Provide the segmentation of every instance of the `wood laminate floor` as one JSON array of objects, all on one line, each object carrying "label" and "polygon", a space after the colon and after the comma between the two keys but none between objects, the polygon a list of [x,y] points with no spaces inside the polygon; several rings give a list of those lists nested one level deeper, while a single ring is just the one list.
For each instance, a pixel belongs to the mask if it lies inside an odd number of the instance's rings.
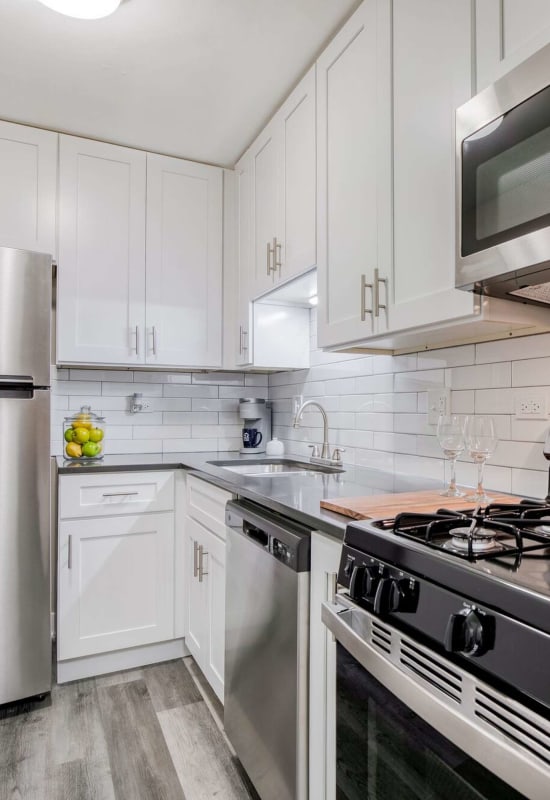
[{"label": "wood laminate floor", "polygon": [[174,661],[54,687],[51,696],[41,703],[0,709],[0,800],[209,800],[259,800],[223,734],[223,709],[191,658]]}]

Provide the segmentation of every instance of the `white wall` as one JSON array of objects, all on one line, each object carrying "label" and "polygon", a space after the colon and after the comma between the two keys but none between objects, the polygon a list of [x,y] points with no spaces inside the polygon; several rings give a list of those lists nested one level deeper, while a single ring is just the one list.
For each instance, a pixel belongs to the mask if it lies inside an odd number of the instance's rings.
[{"label": "white wall", "polygon": [[[238,414],[238,399],[243,396],[267,397],[267,376],[236,373],[187,373],[145,372],[126,370],[52,369],[52,455],[63,455],[62,426],[63,418],[77,410],[85,403],[91,405],[94,412],[105,416],[107,425],[105,452],[109,454],[177,452],[235,450],[240,447],[241,426]],[[135,392],[140,392],[152,402],[152,412],[136,414],[129,413],[129,398]]]},{"label": "white wall", "polygon": [[[312,312],[312,365],[309,370],[274,374],[269,377],[269,394],[274,410],[274,434],[285,441],[288,451],[310,454],[305,443],[322,441],[322,421],[318,411],[307,411],[300,429],[291,428],[292,395],[303,394],[305,399],[318,399],[328,411],[330,444],[345,446],[344,460],[348,463],[443,479],[444,464],[433,426],[426,424],[427,388],[446,386],[451,389],[452,410],[457,413],[495,414],[499,439],[498,447],[486,467],[486,485],[494,489],[541,497],[547,494],[548,464],[542,453],[542,446],[550,420],[515,420],[516,395],[532,387],[544,391],[550,410],[550,334],[459,347],[404,356],[351,356],[323,353],[316,348],[315,316]],[[475,467],[465,456],[458,461],[458,480],[468,484],[475,482]]]}]

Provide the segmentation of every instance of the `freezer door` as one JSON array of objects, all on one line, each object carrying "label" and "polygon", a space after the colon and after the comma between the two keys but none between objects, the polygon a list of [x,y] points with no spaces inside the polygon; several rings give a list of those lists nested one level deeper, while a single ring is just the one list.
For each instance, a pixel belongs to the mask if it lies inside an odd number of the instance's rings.
[{"label": "freezer door", "polygon": [[48,390],[2,388],[0,383],[0,704],[49,691],[51,684],[50,599],[50,513],[49,424],[50,394]]},{"label": "freezer door", "polygon": [[52,301],[52,259],[47,255],[0,247],[0,376],[30,376],[36,386],[50,386],[50,325]]}]

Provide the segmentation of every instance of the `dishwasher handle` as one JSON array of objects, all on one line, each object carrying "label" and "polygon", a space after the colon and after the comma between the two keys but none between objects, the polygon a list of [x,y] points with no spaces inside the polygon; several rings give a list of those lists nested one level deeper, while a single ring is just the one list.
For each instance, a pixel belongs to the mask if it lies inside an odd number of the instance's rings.
[{"label": "dishwasher handle", "polygon": [[269,548],[269,535],[264,531],[246,520],[243,520],[243,524],[242,529],[244,534],[249,538],[255,541],[265,548]]}]

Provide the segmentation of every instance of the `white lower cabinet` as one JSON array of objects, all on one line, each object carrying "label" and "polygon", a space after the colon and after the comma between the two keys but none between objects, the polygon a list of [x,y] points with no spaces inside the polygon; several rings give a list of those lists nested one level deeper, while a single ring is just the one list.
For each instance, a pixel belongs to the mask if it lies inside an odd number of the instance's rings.
[{"label": "white lower cabinet", "polygon": [[[158,471],[158,482],[154,480],[155,473],[128,472],[61,475],[59,482],[57,635],[58,681],[62,682],[168,659],[184,655],[183,628],[178,606],[184,602],[183,581],[183,535],[176,521],[177,506],[175,498],[181,487],[181,477],[171,472]],[[89,506],[76,504],[73,499],[86,496],[90,490],[99,491],[104,499],[121,501],[111,503],[108,511],[99,503],[94,515]],[[140,498],[140,503],[131,503],[135,495]],[[158,491],[148,490],[150,486],[157,486]]]},{"label": "white lower cabinet", "polygon": [[186,562],[187,610],[186,645],[219,698],[223,703],[224,685],[225,574],[225,542],[193,519],[187,518],[186,523]]},{"label": "white lower cabinet", "polygon": [[309,762],[309,797],[318,800],[336,800],[336,644],[321,619],[321,604],[330,599],[335,588],[342,546],[341,542],[323,533],[313,532],[311,536],[310,628]]},{"label": "white lower cabinet", "polygon": [[185,521],[185,573],[186,611],[185,631],[186,645],[219,699],[224,703],[225,600],[225,504],[233,497],[230,493],[194,476],[187,476],[187,505]]},{"label": "white lower cabinet", "polygon": [[167,640],[174,636],[174,585],[173,562],[174,538],[174,513],[160,513],[61,522],[59,533],[59,601],[61,611],[58,622],[59,646],[58,655],[60,659],[76,658],[96,653],[123,649]]}]

